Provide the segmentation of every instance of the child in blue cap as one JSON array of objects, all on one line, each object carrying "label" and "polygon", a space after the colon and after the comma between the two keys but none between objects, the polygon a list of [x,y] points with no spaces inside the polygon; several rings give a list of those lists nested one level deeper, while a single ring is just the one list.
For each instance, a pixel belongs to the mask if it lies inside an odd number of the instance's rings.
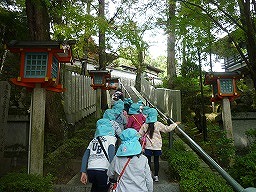
[{"label": "child in blue cap", "polygon": [[128,120],[127,127],[133,128],[138,131],[139,131],[141,127],[144,123],[146,119],[144,115],[140,112],[140,105],[137,103],[133,103],[130,108],[128,113],[129,115]]},{"label": "child in blue cap", "polygon": [[112,109],[109,109],[105,110],[105,111],[103,115],[103,118],[108,119],[109,119],[111,123],[113,128],[114,128],[115,132],[115,135],[119,137],[122,131],[119,125],[115,120],[116,120],[115,113],[116,112]]},{"label": "child in blue cap", "polygon": [[109,119],[103,119],[98,120],[96,124],[96,130],[94,138],[89,144],[86,150],[82,159],[81,171],[81,176],[80,181],[84,184],[86,184],[88,180],[92,185],[91,192],[107,192],[109,187],[108,182],[107,170],[109,165],[113,158],[115,153],[115,145],[116,141],[115,132]]},{"label": "child in blue cap", "polygon": [[123,130],[126,128],[127,122],[127,118],[125,117],[123,111],[124,113],[124,103],[120,98],[119,100],[114,102],[114,104],[112,108],[114,110],[115,120],[119,125],[122,131]]},{"label": "child in blue cap", "polygon": [[147,114],[146,121],[142,126],[139,132],[141,136],[146,136],[146,141],[144,154],[147,156],[149,165],[151,164],[151,156],[154,156],[154,174],[153,178],[155,182],[158,182],[159,180],[158,174],[159,170],[159,158],[162,153],[161,149],[162,147],[162,139],[160,131],[161,132],[165,132],[163,133],[169,132],[175,129],[180,122],[178,122],[168,125],[170,126],[165,125],[157,120],[158,113],[156,109],[152,108],[148,108],[150,109],[147,109],[146,114]]},{"label": "child in blue cap", "polygon": [[123,192],[127,191],[134,192],[153,192],[153,181],[151,175],[150,167],[149,167],[147,158],[142,154],[142,149],[139,141],[140,135],[135,129],[131,128],[127,128],[122,132],[120,136],[121,140],[121,144],[118,149],[116,155],[110,165],[107,174],[110,179],[118,180],[116,192]]}]

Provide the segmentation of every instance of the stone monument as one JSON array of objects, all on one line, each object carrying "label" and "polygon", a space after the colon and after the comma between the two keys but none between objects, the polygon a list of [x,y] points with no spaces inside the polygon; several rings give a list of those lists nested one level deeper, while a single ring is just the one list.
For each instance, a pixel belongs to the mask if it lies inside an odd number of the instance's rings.
[{"label": "stone monument", "polygon": [[10,84],[6,81],[0,81],[0,117],[0,158],[3,158],[4,153],[5,141],[5,136],[7,124],[8,112],[9,107],[10,93],[11,88]]}]

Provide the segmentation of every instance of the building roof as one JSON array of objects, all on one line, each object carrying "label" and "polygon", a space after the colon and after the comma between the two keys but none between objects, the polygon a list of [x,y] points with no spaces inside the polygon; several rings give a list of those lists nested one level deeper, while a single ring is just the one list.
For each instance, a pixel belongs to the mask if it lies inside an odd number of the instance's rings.
[{"label": "building roof", "polygon": [[[149,71],[153,71],[157,73],[157,74],[160,73],[164,72],[164,71],[158,68],[148,65],[146,65],[146,66]],[[138,69],[137,68],[133,66],[120,65],[120,67],[126,70],[128,70],[134,72]]]}]

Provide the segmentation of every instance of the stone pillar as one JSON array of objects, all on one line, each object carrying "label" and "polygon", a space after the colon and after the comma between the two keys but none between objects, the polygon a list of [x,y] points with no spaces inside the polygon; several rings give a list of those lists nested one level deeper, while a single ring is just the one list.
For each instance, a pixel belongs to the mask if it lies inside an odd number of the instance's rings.
[{"label": "stone pillar", "polygon": [[72,123],[72,73],[69,71],[65,70],[64,72],[64,74],[65,72],[64,77],[65,82],[64,87],[68,90],[64,92],[64,108],[66,113],[67,121],[68,123]]},{"label": "stone pillar", "polygon": [[230,139],[234,140],[233,136],[232,121],[231,115],[230,102],[228,98],[226,97],[222,99],[222,113],[223,127],[225,132],[226,130],[226,136],[229,140]]},{"label": "stone pillar", "polygon": [[99,119],[101,116],[101,90],[102,89],[98,88],[96,90],[96,119]]},{"label": "stone pillar", "polygon": [[44,143],[44,134],[45,112],[46,91],[45,89],[40,87],[37,87],[33,89],[32,99],[31,104],[32,104],[31,109],[31,114],[29,140],[30,147],[28,163],[28,173],[31,174],[36,174],[43,175],[43,165]]},{"label": "stone pillar", "polygon": [[9,107],[10,93],[11,88],[10,84],[6,81],[0,81],[0,117],[0,158],[3,158],[4,154],[5,140],[5,136],[7,124],[8,112]]}]

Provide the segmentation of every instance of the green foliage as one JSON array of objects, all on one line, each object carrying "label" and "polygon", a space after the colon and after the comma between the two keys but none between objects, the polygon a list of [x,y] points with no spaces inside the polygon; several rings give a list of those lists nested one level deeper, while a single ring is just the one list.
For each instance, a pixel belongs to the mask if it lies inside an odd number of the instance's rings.
[{"label": "green foliage", "polygon": [[[175,88],[173,88],[181,91],[181,96],[182,104],[181,108],[182,114],[182,122],[185,122],[192,121],[192,117],[193,118],[191,114],[196,108],[201,107],[201,99],[200,82],[198,78],[194,77],[185,77],[179,76],[174,80]],[[210,106],[210,99],[211,91],[209,86],[205,86],[203,87],[204,93],[204,101],[205,105],[209,104]],[[167,79],[163,79],[163,86],[167,88]]]},{"label": "green foliage", "polygon": [[22,173],[10,173],[0,178],[0,192],[53,192],[53,177],[52,175],[48,175],[44,177],[42,176],[30,174]]},{"label": "green foliage", "polygon": [[247,85],[246,79],[242,79],[238,81],[237,82],[237,86],[240,96],[240,97],[235,100],[232,104],[232,111],[235,112],[251,112],[256,111],[256,93],[254,89],[250,88],[251,87]]},{"label": "green foliage", "polygon": [[255,176],[256,170],[256,160],[255,162],[256,156],[256,150],[253,150],[244,156],[238,157],[236,157],[234,166],[232,168],[230,171],[231,174],[242,186],[247,187],[256,187],[256,174]]},{"label": "green foliage", "polygon": [[182,77],[191,78],[195,78],[199,77],[200,69],[198,65],[192,61],[188,60],[187,61],[182,63],[181,69],[181,73]]},{"label": "green foliage", "polygon": [[219,176],[212,172],[199,168],[200,169],[188,170],[184,171],[181,176],[180,186],[181,190],[181,191],[198,192],[223,192],[223,191],[227,192],[231,192],[234,191],[230,188],[232,187],[227,186],[224,180]]},{"label": "green foliage", "polygon": [[256,132],[255,128],[250,130],[245,133],[253,140],[253,142],[250,147],[248,153],[244,155],[238,156],[235,159],[235,163],[233,167],[232,167],[230,171],[232,176],[243,186],[246,188],[249,187],[256,187],[256,174],[255,176],[256,170],[256,160],[255,162],[256,156],[256,139],[255,141],[256,136]]},{"label": "green foliage", "polygon": [[6,43],[12,40],[27,40],[28,36],[29,32],[28,34],[27,21],[25,15],[25,11],[14,11],[13,9],[3,8],[0,5],[0,23],[1,27],[0,34],[1,39],[5,41],[3,42]]},{"label": "green foliage", "polygon": [[[77,158],[81,159],[86,148],[93,137],[95,131],[96,119],[89,116],[83,120],[83,122],[76,124],[76,129],[72,135],[71,134],[71,138],[66,139],[61,143],[63,144],[56,149],[57,150],[51,151],[50,149],[49,153],[45,154],[44,165],[45,171],[46,173],[50,173],[57,177],[59,179],[69,172],[71,168],[70,169],[70,165],[71,159],[75,159]],[[48,146],[54,145],[53,149],[54,148],[58,147],[56,146],[55,145],[54,140],[47,140],[52,143],[48,144]]]},{"label": "green foliage", "polygon": [[199,165],[199,160],[197,156],[191,151],[178,151],[174,150],[170,152],[169,164],[170,164],[173,170],[175,170],[175,172],[181,176],[183,172],[187,170],[191,170],[198,169]]},{"label": "green foliage", "polygon": [[174,179],[178,179],[179,181],[181,191],[202,192],[223,192],[221,191],[230,192],[234,191],[226,184],[224,179],[208,169],[202,167],[199,159],[197,155],[191,151],[186,150],[186,148],[182,140],[178,139],[173,141],[173,148],[169,150],[165,148],[167,146],[163,145],[165,149],[163,151],[165,156],[169,156],[168,162],[171,175]]},{"label": "green foliage", "polygon": [[221,166],[225,168],[228,168],[230,165],[230,160],[231,162],[235,155],[235,148],[233,145],[233,141],[230,139],[226,138],[226,135],[224,131],[219,128],[220,127],[213,124],[207,124],[207,132],[208,140],[205,142],[201,142],[201,145],[204,150]]},{"label": "green foliage", "polygon": [[51,174],[56,175],[60,174],[62,171],[69,170],[70,163],[71,159],[78,157],[81,157],[83,152],[88,144],[88,141],[85,139],[73,138],[65,141],[63,145],[56,149],[54,152],[47,154],[46,158],[44,159],[44,163],[46,171],[46,172],[50,172]]}]

